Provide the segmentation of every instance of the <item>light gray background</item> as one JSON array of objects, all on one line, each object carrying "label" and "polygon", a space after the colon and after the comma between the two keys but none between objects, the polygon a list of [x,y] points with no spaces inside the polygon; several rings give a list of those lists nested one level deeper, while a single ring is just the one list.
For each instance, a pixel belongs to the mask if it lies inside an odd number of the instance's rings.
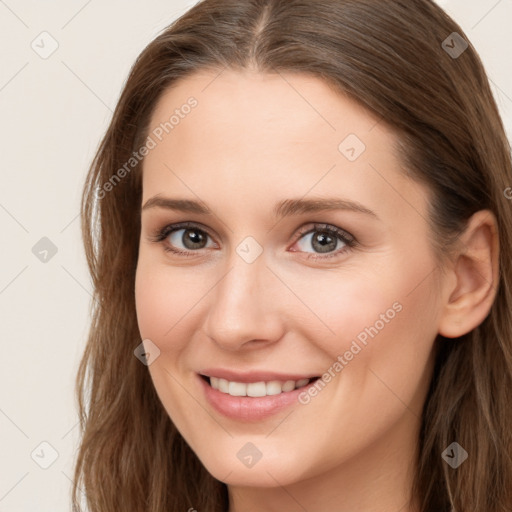
[{"label": "light gray background", "polygon": [[[2,50],[0,67],[1,151],[0,196],[1,257],[0,276],[0,304],[2,333],[0,367],[0,512],[61,512],[70,510],[69,494],[78,435],[74,396],[74,378],[86,338],[91,287],[83,253],[78,215],[80,193],[88,165],[107,126],[130,67],[144,46],[174,19],[196,2],[181,0],[154,0],[150,2],[113,0],[66,1],[0,0],[0,42]],[[483,59],[510,137],[512,133],[512,70],[510,65],[512,0],[448,0],[439,2],[463,28]],[[31,249],[43,237],[48,237],[57,248],[57,253],[42,263]],[[39,36],[46,30],[58,44],[57,50],[45,60],[31,48],[32,43],[40,53],[51,48],[49,36]],[[53,462],[52,449],[41,442],[49,443],[58,454]]]}]

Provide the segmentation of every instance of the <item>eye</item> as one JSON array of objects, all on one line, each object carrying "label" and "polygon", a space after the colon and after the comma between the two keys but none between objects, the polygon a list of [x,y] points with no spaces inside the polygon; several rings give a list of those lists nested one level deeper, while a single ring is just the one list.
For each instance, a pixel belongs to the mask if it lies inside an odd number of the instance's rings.
[{"label": "eye", "polygon": [[209,235],[203,231],[196,228],[183,228],[174,230],[168,237],[170,243],[173,247],[177,247],[180,243],[185,246],[184,250],[191,250],[202,249],[206,247]]},{"label": "eye", "polygon": [[[303,228],[299,233],[299,239],[296,244],[301,252],[310,252],[306,249],[313,248],[313,252],[307,258],[320,259],[332,257],[348,251],[357,244],[354,237],[347,232],[335,226],[324,224],[315,224],[313,229]],[[328,254],[323,257],[322,254]]]},{"label": "eye", "polygon": [[210,247],[216,247],[216,245],[207,245],[210,235],[203,229],[192,223],[180,223],[182,224],[168,225],[159,231],[150,239],[155,242],[162,242],[165,250],[171,252],[184,256],[194,256],[193,252]]},{"label": "eye", "polygon": [[[307,258],[324,259],[347,252],[353,247],[357,245],[355,238],[347,232],[335,226],[326,224],[316,224],[300,229],[294,245],[299,249],[291,249],[291,252],[302,252],[309,253],[308,248],[313,248],[313,252],[308,254]],[[202,249],[219,247],[214,243],[208,244],[211,235],[204,229],[190,222],[164,226],[149,239],[154,242],[162,243],[165,250],[181,256],[189,257],[193,256]]]}]

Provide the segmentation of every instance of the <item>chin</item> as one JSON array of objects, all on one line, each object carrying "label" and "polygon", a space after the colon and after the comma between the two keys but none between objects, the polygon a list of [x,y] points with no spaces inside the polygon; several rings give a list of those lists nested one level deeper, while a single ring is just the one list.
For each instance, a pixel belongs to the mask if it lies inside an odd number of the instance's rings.
[{"label": "chin", "polygon": [[[274,450],[272,455],[269,454],[270,446],[262,449],[262,454],[259,460],[247,458],[253,448],[244,441],[238,443],[235,437],[234,444],[237,449],[226,448],[221,454],[219,451],[211,452],[205,457],[200,457],[201,462],[209,473],[218,480],[228,485],[267,488],[289,485],[306,478],[305,474],[298,469],[307,467],[302,458],[299,462],[293,457],[288,457]],[[257,457],[255,450],[252,457]]]}]

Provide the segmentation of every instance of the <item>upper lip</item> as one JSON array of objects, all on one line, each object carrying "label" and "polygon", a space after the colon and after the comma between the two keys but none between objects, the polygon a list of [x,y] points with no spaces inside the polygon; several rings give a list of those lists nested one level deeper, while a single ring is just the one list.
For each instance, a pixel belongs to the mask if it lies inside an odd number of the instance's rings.
[{"label": "upper lip", "polygon": [[208,377],[213,377],[222,378],[232,382],[246,383],[277,381],[287,381],[292,380],[297,381],[303,379],[309,379],[317,377],[319,374],[307,373],[300,373],[286,374],[277,372],[253,370],[244,372],[237,372],[232,370],[219,368],[210,368],[197,372],[201,375]]}]

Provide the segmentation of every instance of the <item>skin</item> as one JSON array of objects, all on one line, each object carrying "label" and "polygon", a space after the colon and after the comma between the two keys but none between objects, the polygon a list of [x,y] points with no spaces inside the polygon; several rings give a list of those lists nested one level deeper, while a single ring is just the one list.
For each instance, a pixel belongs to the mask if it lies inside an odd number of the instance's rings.
[{"label": "skin", "polygon": [[[156,195],[202,201],[213,211],[211,216],[156,207],[143,209],[136,286],[137,315],[142,339],[151,339],[161,353],[148,368],[160,400],[176,426],[212,476],[228,484],[231,511],[415,511],[417,505],[409,500],[421,414],[432,371],[432,349],[437,333],[456,338],[482,323],[494,301],[498,249],[494,216],[485,210],[473,215],[461,240],[461,249],[441,273],[428,240],[427,209],[429,190],[403,176],[394,150],[395,134],[380,121],[350,99],[336,93],[318,78],[297,74],[276,75],[228,70],[196,73],[165,92],[152,115],[149,133],[193,95],[199,103],[144,159],[142,205]],[[373,325],[397,302],[402,308],[306,406],[298,403],[260,422],[230,420],[215,411],[204,398],[195,373],[207,367],[264,370],[322,375],[366,328]],[[379,217],[343,210],[297,214],[277,221],[272,215],[273,206],[282,199],[336,197],[359,202]],[[166,225],[185,221],[196,222],[211,235],[204,248],[191,249],[183,244],[181,234],[157,243],[150,238]],[[314,230],[313,222],[340,227],[357,239],[357,246],[340,253],[344,242],[321,254],[306,233]],[[352,163],[337,148],[348,134],[356,134],[367,149]],[[245,261],[235,249],[249,235],[264,249],[252,264]],[[254,443],[263,457],[249,469],[236,456],[247,442]],[[177,250],[195,251],[190,258],[163,250],[172,242]]]}]

